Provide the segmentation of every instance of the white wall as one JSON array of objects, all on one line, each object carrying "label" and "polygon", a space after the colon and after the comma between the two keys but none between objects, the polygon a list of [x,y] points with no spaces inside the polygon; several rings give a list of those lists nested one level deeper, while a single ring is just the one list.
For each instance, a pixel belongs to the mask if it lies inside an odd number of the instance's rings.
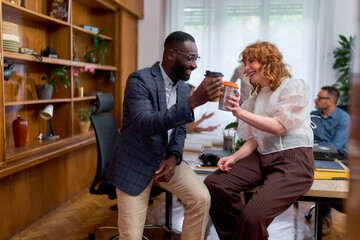
[{"label": "white wall", "polygon": [[144,19],[139,21],[138,48],[138,69],[151,66],[157,61],[162,60],[163,43],[165,39],[164,32],[165,7],[164,0],[144,0]]},{"label": "white wall", "polygon": [[335,0],[334,13],[334,46],[336,47],[338,46],[339,34],[343,35],[348,38],[351,34],[351,36],[356,35],[358,26],[357,27],[358,11],[358,0]]}]

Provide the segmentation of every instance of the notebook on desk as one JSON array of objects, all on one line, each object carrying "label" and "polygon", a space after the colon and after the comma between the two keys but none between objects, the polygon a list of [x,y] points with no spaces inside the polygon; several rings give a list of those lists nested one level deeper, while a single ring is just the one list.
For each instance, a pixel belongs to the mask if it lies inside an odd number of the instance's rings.
[{"label": "notebook on desk", "polygon": [[319,160],[315,160],[315,172],[314,179],[321,180],[340,180],[349,179],[350,177],[349,171],[344,168],[338,161]]},{"label": "notebook on desk", "polygon": [[319,160],[315,160],[315,170],[319,171],[332,172],[345,172],[345,170],[341,165],[339,162],[335,161]]}]

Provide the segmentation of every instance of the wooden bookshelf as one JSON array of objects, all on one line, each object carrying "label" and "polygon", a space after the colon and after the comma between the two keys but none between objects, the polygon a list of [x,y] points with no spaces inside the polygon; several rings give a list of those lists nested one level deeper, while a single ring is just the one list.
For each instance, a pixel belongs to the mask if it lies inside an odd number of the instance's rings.
[{"label": "wooden bookshelf", "polygon": [[[84,93],[104,92],[113,94],[115,100],[112,112],[119,127],[121,127],[121,114],[126,77],[137,68],[137,20],[143,17],[143,0],[65,0],[70,4],[67,21],[50,17],[51,0],[25,0],[25,8],[6,0],[0,0],[1,26],[5,21],[18,24],[19,47],[31,49],[41,56],[41,50],[50,46],[57,51],[58,58],[42,57],[14,52],[6,51],[0,43],[0,72],[2,79],[0,86],[0,142],[0,196],[0,239],[6,239],[66,200],[91,182],[96,170],[97,152],[95,135],[91,127],[88,133],[80,133],[77,113],[78,109],[92,106],[97,96],[79,97],[77,83],[84,89]],[[100,36],[107,41],[109,52],[103,64],[83,62],[88,36],[95,36],[96,34],[81,27],[81,25],[93,26],[100,30],[106,28]],[[70,80],[70,87],[58,86],[58,90],[53,92],[51,99],[39,99],[36,93],[35,85],[44,83],[42,76],[49,76],[54,68],[67,66],[66,70]],[[25,118],[28,123],[27,141],[25,147],[15,147],[12,129],[12,123],[18,116]],[[59,139],[51,140],[37,139],[40,133],[45,134],[48,122],[39,116],[47,104],[52,104],[54,108],[52,123],[55,135],[59,135]],[[9,80],[4,79],[4,67],[6,61],[15,65]],[[86,67],[94,68],[94,72],[80,72]],[[115,82],[107,81],[111,72],[115,76]],[[75,70],[79,72],[79,76],[74,75]],[[1,43],[4,37],[0,35]]]},{"label": "wooden bookshelf", "polygon": [[[94,92],[99,91],[114,94],[115,84],[110,83],[106,80],[110,72],[118,72],[119,64],[116,55],[111,54],[105,55],[105,64],[89,63],[83,61],[88,34],[93,36],[96,34],[77,26],[84,24],[96,27],[100,29],[106,28],[105,33],[100,35],[108,42],[109,51],[113,53],[118,43],[116,34],[118,9],[99,1],[84,1],[72,0],[69,14],[70,22],[55,19],[47,15],[50,11],[48,1],[27,1],[26,8],[2,0],[2,20],[15,23],[19,26],[19,46],[35,50],[38,54],[49,45],[57,51],[59,58],[43,57],[39,58],[33,55],[3,51],[4,59],[16,64],[9,81],[3,82],[5,115],[5,145],[4,150],[5,156],[2,162],[8,163],[19,159],[12,157],[14,150],[14,143],[11,126],[17,116],[22,116],[27,120],[29,128],[28,141],[27,147],[21,150],[31,157],[31,153],[48,146],[46,141],[41,141],[36,138],[40,133],[46,132],[47,123],[37,116],[41,110],[47,104],[54,104],[55,110],[53,121],[53,127],[60,130],[60,139],[55,141],[70,140],[80,134],[77,125],[77,110],[82,107],[90,107],[95,99],[95,96],[79,98],[75,84],[75,78],[86,91]],[[43,83],[40,77],[49,75],[55,67],[68,66],[67,71],[71,81],[71,86],[66,88],[60,85],[58,91],[54,92],[52,98],[48,100],[39,100],[35,92],[35,85]],[[79,72],[87,66],[96,70],[93,74]],[[79,77],[72,74],[76,68],[79,73]],[[66,114],[61,113],[66,110]],[[77,61],[73,60],[78,57]]]}]

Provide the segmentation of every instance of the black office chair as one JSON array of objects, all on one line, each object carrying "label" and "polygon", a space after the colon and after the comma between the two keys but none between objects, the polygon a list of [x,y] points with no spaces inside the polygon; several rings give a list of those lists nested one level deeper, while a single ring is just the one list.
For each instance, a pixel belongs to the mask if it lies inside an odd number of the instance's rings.
[{"label": "black office chair", "polygon": [[[105,178],[106,169],[110,162],[115,145],[118,132],[117,126],[114,117],[109,111],[113,108],[114,100],[111,94],[102,93],[97,95],[97,98],[93,106],[93,113],[91,116],[91,121],[93,125],[97,142],[98,156],[96,175],[90,187],[90,194],[104,194],[108,195],[110,199],[116,199],[116,190],[109,180]],[[157,225],[146,225],[144,229],[151,228],[164,228],[167,234],[169,234],[171,230],[172,220],[172,194],[162,188],[157,186],[153,186],[150,195],[151,198],[155,197],[164,192],[166,193],[166,221],[165,226]],[[94,232],[89,234],[89,240],[95,239],[95,230],[108,229],[117,229],[117,226],[102,226],[95,228]],[[109,239],[116,239],[120,236],[118,234]],[[116,207],[111,207],[112,210],[118,209]],[[147,239],[145,236],[143,239]]]}]

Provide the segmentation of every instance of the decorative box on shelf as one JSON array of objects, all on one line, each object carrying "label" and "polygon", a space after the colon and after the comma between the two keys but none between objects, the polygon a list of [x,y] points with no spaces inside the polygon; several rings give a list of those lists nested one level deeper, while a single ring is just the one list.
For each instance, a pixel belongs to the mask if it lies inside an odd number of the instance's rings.
[{"label": "decorative box on shelf", "polygon": [[70,8],[70,4],[71,6],[70,0],[54,0],[51,2],[51,6],[48,8],[52,11],[49,12],[50,17],[51,17],[68,22],[69,22]]},{"label": "decorative box on shelf", "polygon": [[99,32],[99,28],[91,26],[85,25],[78,25],[81,27],[85,29],[86,30],[93,32],[95,34],[97,34]]}]

